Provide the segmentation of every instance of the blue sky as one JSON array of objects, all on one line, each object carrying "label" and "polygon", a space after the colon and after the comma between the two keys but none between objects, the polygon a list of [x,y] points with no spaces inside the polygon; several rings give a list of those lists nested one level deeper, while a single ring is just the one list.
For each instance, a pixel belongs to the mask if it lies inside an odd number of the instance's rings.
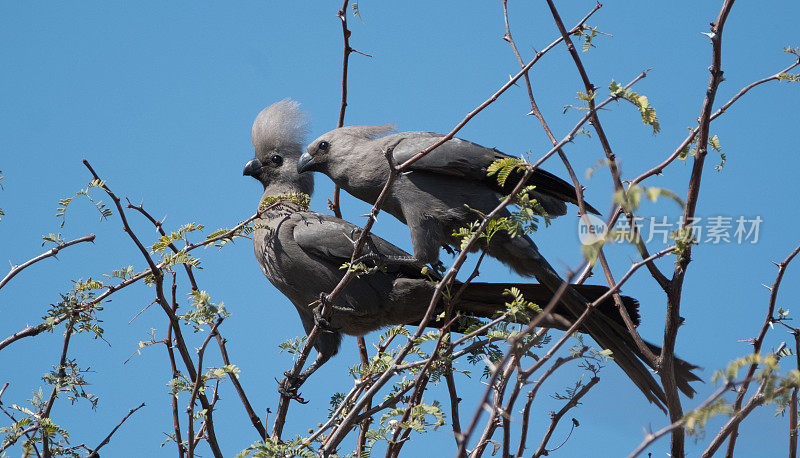
[{"label": "blue sky", "polygon": [[[257,182],[241,177],[242,166],[252,155],[249,129],[258,110],[287,96],[299,100],[314,120],[310,140],[335,127],[339,107],[341,43],[338,2],[259,2],[222,5],[153,2],[9,3],[0,4],[0,81],[3,184],[0,259],[20,263],[41,252],[41,234],[62,231],[65,240],[95,232],[96,244],[73,247],[23,272],[0,292],[0,334],[4,337],[38,320],[76,278],[95,277],[129,264],[141,270],[143,263],[115,217],[103,223],[87,202],[75,202],[63,230],[54,215],[58,201],[84,187],[90,178],[80,161],[86,157],[116,192],[144,205],[172,229],[192,220],[210,228],[229,227],[253,213],[261,191]],[[753,90],[712,126],[729,158],[722,173],[711,169],[719,159],[710,153],[697,215],[762,218],[758,244],[705,244],[695,249],[685,286],[677,353],[704,368],[704,379],[750,348],[739,340],[755,336],[763,319],[775,266],[799,241],[794,196],[799,159],[796,138],[800,92],[797,85],[771,83]],[[448,131],[519,69],[503,34],[500,2],[396,2],[391,5],[361,1],[362,20],[351,18],[352,46],[374,57],[351,56],[348,124],[396,123],[399,130]],[[588,23],[613,36],[596,38],[597,47],[582,56],[594,83],[604,89],[612,79],[625,83],[647,67],[654,70],[635,87],[656,107],[663,131],[655,138],[630,104],[613,104],[600,115],[626,178],[631,179],[669,155],[695,123],[707,83],[711,46],[702,34],[716,17],[720,2],[608,2]],[[92,369],[90,391],[102,398],[96,411],[61,400],[53,410],[53,420],[69,429],[75,442],[99,443],[130,407],[147,402],[104,449],[112,456],[174,455],[173,445],[158,447],[172,425],[166,383],[170,376],[165,350],[155,346],[123,364],[153,327],[165,334],[166,318],[154,306],[129,325],[128,321],[153,299],[147,287],[139,284],[115,295],[102,314],[108,344],[82,336],[74,338],[70,353]],[[275,381],[291,363],[275,346],[302,332],[295,310],[261,275],[246,239],[221,251],[205,250],[199,284],[234,314],[221,327],[248,394],[259,412],[276,407]],[[725,30],[723,64],[726,75],[717,99],[724,102],[745,85],[786,67],[792,60],[781,48],[797,44],[796,23],[800,8],[796,2],[736,3]],[[563,456],[628,454],[641,440],[643,427],[661,428],[668,420],[644,400],[613,364],[601,371],[601,383],[586,396],[583,407],[569,413],[582,423],[561,451]],[[529,117],[526,92],[520,87],[512,89],[460,131],[461,137],[514,154],[547,152],[550,144],[534,118]],[[0,353],[0,383],[11,382],[3,404],[24,403],[59,356],[60,331],[19,342]],[[537,64],[532,74],[537,101],[557,136],[567,133],[580,114],[561,111],[583,88],[564,46],[559,46]],[[330,394],[352,386],[345,369],[357,360],[354,338],[347,338],[339,355],[302,389],[310,404],[292,407],[286,432],[303,433],[309,418],[324,419]],[[543,2],[510,2],[512,32],[525,57],[548,44],[559,35]],[[773,407],[763,408],[743,425],[738,451],[744,456],[784,454],[788,419],[773,417]],[[233,391],[226,385],[217,418],[217,433],[226,455],[237,452],[257,439]],[[542,250],[555,266],[575,266],[582,260],[573,212],[535,235]],[[644,271],[623,289],[641,302],[643,336],[657,343],[661,338],[666,298]],[[560,407],[547,396],[581,376],[574,366],[543,388],[529,441],[538,442],[549,419],[546,412]],[[565,150],[579,173],[594,165],[603,154],[595,139],[580,137]],[[606,169],[586,181],[586,198],[602,211],[610,207],[612,186]],[[691,166],[678,162],[648,183],[684,194]],[[408,454],[452,449],[449,425],[405,447]],[[617,244],[606,250],[618,279],[637,258],[632,247]],[[408,250],[408,230],[385,215],[374,231]],[[595,5],[591,0],[558,4],[568,28]],[[461,377],[464,415],[471,414],[482,383]],[[800,287],[791,266],[778,305],[791,309]],[[312,207],[323,212],[333,186],[319,175]],[[645,203],[642,216],[679,215],[673,202]],[[508,269],[490,261],[481,269],[483,280],[508,281]],[[365,204],[344,198],[345,218],[362,225]],[[148,244],[156,238],[153,228],[132,214],[135,229]],[[716,388],[708,381],[684,407],[690,409]],[[778,327],[767,336],[766,349],[791,337]],[[702,450],[721,421],[713,421],[707,439],[688,443],[689,451]],[[567,177],[558,159],[547,162],[546,169]],[[667,440],[653,447],[653,456],[664,456]],[[568,430],[561,428],[552,441],[558,445]],[[445,399],[439,387],[428,396]],[[672,258],[659,263],[670,272]],[[212,348],[209,364],[219,363]],[[654,241],[651,252],[665,246]]]}]

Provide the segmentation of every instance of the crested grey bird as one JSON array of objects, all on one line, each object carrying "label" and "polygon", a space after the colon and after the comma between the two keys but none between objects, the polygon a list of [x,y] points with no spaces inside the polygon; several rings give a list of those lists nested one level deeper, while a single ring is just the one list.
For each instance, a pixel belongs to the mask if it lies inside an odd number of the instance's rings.
[{"label": "crested grey bird", "polygon": [[[271,105],[259,114],[253,126],[254,157],[246,165],[242,174],[257,179],[264,187],[262,199],[283,200],[262,214],[255,224],[253,239],[256,260],[267,279],[292,302],[299,314],[306,333],[310,332],[315,323],[314,308],[321,294],[331,292],[345,274],[342,265],[350,260],[354,247],[353,242],[360,234],[360,228],[334,216],[311,211],[292,198],[301,193],[309,196],[313,191],[313,174],[298,174],[296,164],[302,150],[300,143],[307,129],[307,122],[297,103],[287,99]],[[426,311],[436,283],[421,273],[423,263],[393,266],[354,278],[334,303],[327,329],[315,343],[319,365],[337,353],[342,334],[362,335],[385,326],[416,323],[421,319]],[[513,287],[520,289],[527,300],[544,304],[553,296],[548,289],[538,284],[476,283],[469,284],[456,307],[458,312],[477,317],[491,317],[505,309],[504,291]],[[392,256],[410,256],[407,252],[371,233],[365,247],[366,252]],[[556,307],[553,313],[543,318],[542,326],[564,330],[571,324],[560,307]],[[611,299],[600,303],[600,312],[607,314],[620,325],[625,325]],[[607,291],[606,287],[591,285],[579,285],[581,292],[589,297],[598,298]],[[633,298],[624,297],[625,308],[638,324],[638,303]]]},{"label": "crested grey bird", "polygon": [[[495,177],[487,176],[487,169],[495,160],[513,157],[492,148],[487,148],[465,140],[452,138],[410,166],[408,170],[398,176],[381,208],[409,226],[414,256],[367,254],[362,259],[379,259],[383,266],[438,262],[439,249],[449,245],[458,246],[459,238],[455,233],[478,219],[475,210],[486,215],[495,208],[504,194],[510,192],[523,176],[521,172],[513,173],[501,187]],[[441,139],[443,135],[427,132],[410,132],[392,133],[391,125],[342,127],[324,134],[309,144],[298,161],[297,172],[317,171],[325,174],[346,192],[368,203],[374,203],[390,175],[391,168],[383,154],[390,152],[395,163],[399,164]],[[585,331],[602,347],[611,350],[615,361],[651,402],[661,406],[664,396],[662,389],[642,361],[647,361],[627,330],[605,314],[592,312],[584,323]],[[513,237],[503,231],[494,235],[486,252],[523,276],[533,276],[553,293],[565,282],[541,254],[532,239],[526,235]],[[566,203],[577,203],[576,191],[572,186],[551,173],[536,169],[528,182],[536,187],[529,193],[551,217],[566,214]],[[567,288],[561,299],[565,315],[574,320],[586,310],[588,299],[573,286]],[[689,382],[700,379],[691,372],[694,366],[676,358],[676,381],[682,392],[690,397],[695,393]],[[656,354],[661,350],[654,345],[647,344]],[[511,216],[505,208],[498,216]],[[590,205],[587,210],[597,212]]]}]

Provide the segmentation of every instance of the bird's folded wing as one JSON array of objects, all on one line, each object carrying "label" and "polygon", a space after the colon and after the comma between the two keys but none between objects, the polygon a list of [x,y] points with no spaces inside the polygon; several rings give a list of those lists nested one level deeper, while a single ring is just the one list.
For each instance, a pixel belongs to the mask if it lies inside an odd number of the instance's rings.
[{"label": "bird's folded wing", "polygon": [[[306,212],[301,215],[301,221],[296,224],[293,233],[296,243],[305,251],[339,266],[344,263],[350,261],[355,244],[362,232],[361,228],[333,216],[312,212]],[[360,254],[376,254],[382,257],[410,257],[410,254],[387,241],[373,234],[370,234]],[[396,266],[388,265],[389,270],[401,270],[406,276],[419,277],[419,272],[423,265],[417,266]]]},{"label": "bird's folded wing", "polygon": [[[484,147],[462,139],[454,138],[439,146],[432,152],[412,164],[409,169],[454,176],[482,181],[487,179],[487,169],[495,160],[512,157],[496,150]],[[393,154],[396,163],[400,164],[404,162],[441,139],[442,135],[426,132],[406,132],[387,137],[387,141],[394,141],[394,137],[399,136],[403,137],[402,141],[395,147]]]},{"label": "bird's folded wing", "polygon": [[[455,138],[448,141],[411,165],[409,170],[453,176],[476,181],[503,195],[511,193],[524,174],[524,169],[516,169],[508,176],[503,185],[499,184],[496,175],[488,176],[488,168],[494,161],[514,157],[492,148],[488,148],[465,140]],[[557,176],[537,167],[527,184],[536,186],[532,197],[537,198],[551,216],[559,216],[567,213],[563,202],[577,203],[576,191],[572,185]],[[432,145],[443,136],[427,132],[408,132],[387,137],[387,143],[393,141],[395,137],[402,135],[403,139],[395,148],[393,154],[396,163],[400,164]],[[593,213],[598,213],[594,208],[587,204],[587,210]]]}]

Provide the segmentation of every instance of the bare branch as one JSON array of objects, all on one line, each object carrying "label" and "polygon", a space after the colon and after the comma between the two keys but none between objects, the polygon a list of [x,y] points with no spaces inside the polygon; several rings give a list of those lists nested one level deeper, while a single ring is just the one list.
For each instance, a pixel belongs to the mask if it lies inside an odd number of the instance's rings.
[{"label": "bare branch", "polygon": [[[539,389],[546,380],[560,367],[568,362],[578,358],[582,356],[588,348],[584,347],[581,351],[574,355],[564,358],[558,358],[534,385],[533,389],[529,392],[525,406],[523,410],[523,416],[518,450],[515,456],[522,457],[524,452],[528,429],[530,412],[531,406]],[[520,381],[527,379],[527,377],[520,377]],[[519,381],[518,386],[522,387]]]},{"label": "bare branch", "polygon": [[[680,426],[684,423],[684,418],[671,424],[654,433],[647,433],[645,439],[627,458],[635,458],[641,454],[655,442],[662,437]],[[718,389],[708,398],[696,408],[693,410],[696,412],[705,409],[722,396],[738,383],[737,382],[729,381]]]},{"label": "bare branch", "polygon": [[189,434],[187,438],[188,440],[188,455],[190,458],[194,456],[195,441],[193,439],[194,436],[192,432],[194,419],[194,404],[199,392],[201,385],[204,385],[202,378],[204,352],[211,339],[216,334],[217,329],[225,318],[219,316],[197,352],[198,356],[197,372],[193,382],[194,382],[187,409]]},{"label": "bare branch", "polygon": [[[776,278],[770,290],[770,296],[768,304],[766,316],[758,335],[753,341],[753,354],[759,354],[767,332],[774,320],[774,311],[780,286],[784,275],[789,264],[800,252],[800,244],[778,265],[779,269]],[[757,364],[751,364],[746,372],[745,381],[739,389],[735,400],[733,406],[734,411],[741,409],[742,403],[748,389],[757,367]],[[738,433],[738,423],[733,423],[731,430],[731,437],[728,448],[728,453],[732,453]]]},{"label": "bare branch", "polygon": [[[124,230],[135,244],[146,261],[155,280],[156,296],[159,304],[170,319],[175,335],[175,342],[191,380],[197,380],[198,375],[195,371],[194,365],[185,343],[178,320],[164,294],[162,264],[157,265],[146,248],[142,244],[129,225],[121,201],[105,183],[102,188],[113,201],[118,211]],[[213,410],[207,398],[203,393],[199,393],[198,397],[206,413],[206,422],[207,442],[216,458],[222,457],[213,426]],[[189,245],[183,250],[185,251],[209,244],[226,237],[231,237],[246,224],[259,216],[258,213],[252,217],[226,233],[199,243]],[[89,170],[95,180],[103,181],[94,170],[85,158],[82,162]],[[188,439],[192,438],[191,434]]]},{"label": "bare branch", "polygon": [[538,457],[549,454],[546,448],[547,444],[553,433],[557,425],[566,412],[578,405],[580,399],[595,385],[599,382],[599,377],[595,376],[575,394],[561,410],[553,415],[548,429],[537,450],[533,456]]},{"label": "bare branch", "polygon": [[125,416],[99,445],[94,448],[90,453],[88,458],[94,458],[99,457],[98,450],[109,443],[111,438],[116,431],[121,427],[124,422],[138,410],[145,406],[145,403],[142,403],[137,407],[129,410],[129,412]]},{"label": "bare branch", "polygon": [[15,276],[21,271],[42,260],[51,257],[55,257],[60,250],[80,243],[89,242],[94,242],[95,238],[95,234],[89,234],[89,235],[78,238],[68,242],[64,242],[53,248],[39,255],[20,265],[13,266],[10,271],[0,282],[0,290]]},{"label": "bare branch", "polygon": [[[268,435],[260,419],[255,413],[249,400],[238,378],[234,373],[228,373],[228,376],[238,395],[252,424],[259,434],[259,437],[266,439]],[[128,201],[128,207],[139,212],[155,226],[158,231],[164,237],[166,233],[163,228],[163,222],[155,219],[151,214],[144,209],[143,204],[137,206],[132,204]],[[215,335],[223,361],[224,366],[231,365],[225,344],[227,341],[218,330]],[[188,278],[190,282],[192,291],[200,291],[193,273],[192,266],[188,264],[183,264]],[[175,275],[173,272],[173,314],[177,309],[177,305],[175,302]],[[167,246],[176,254],[180,251],[173,242]],[[234,232],[229,231],[232,235]]]}]

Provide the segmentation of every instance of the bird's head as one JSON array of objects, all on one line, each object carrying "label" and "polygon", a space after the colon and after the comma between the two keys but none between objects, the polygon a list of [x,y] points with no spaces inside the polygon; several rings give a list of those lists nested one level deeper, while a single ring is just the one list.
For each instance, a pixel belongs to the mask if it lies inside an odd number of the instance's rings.
[{"label": "bird's head", "polygon": [[331,151],[331,142],[333,139],[333,132],[329,132],[316,139],[306,147],[306,151],[301,155],[297,163],[297,169],[298,173],[309,172],[315,171],[325,173],[327,170],[328,162]]},{"label": "bird's head", "polygon": [[256,118],[252,130],[252,140],[256,156],[246,164],[242,175],[254,177],[267,189],[273,187],[281,191],[299,191],[310,195],[313,191],[313,177],[310,173],[302,176],[297,172],[297,162],[301,155],[305,137],[309,129],[308,115],[300,110],[298,102],[288,99],[284,99],[271,105],[260,112]]},{"label": "bird's head", "polygon": [[360,150],[359,146],[366,142],[380,137],[394,130],[394,126],[389,124],[377,126],[350,126],[338,128],[321,136],[309,144],[297,163],[297,169],[300,173],[311,171],[321,172],[334,178],[337,173],[337,164],[340,173],[346,173],[348,167],[353,166],[352,162],[360,159],[358,154],[352,155],[353,151]]}]

